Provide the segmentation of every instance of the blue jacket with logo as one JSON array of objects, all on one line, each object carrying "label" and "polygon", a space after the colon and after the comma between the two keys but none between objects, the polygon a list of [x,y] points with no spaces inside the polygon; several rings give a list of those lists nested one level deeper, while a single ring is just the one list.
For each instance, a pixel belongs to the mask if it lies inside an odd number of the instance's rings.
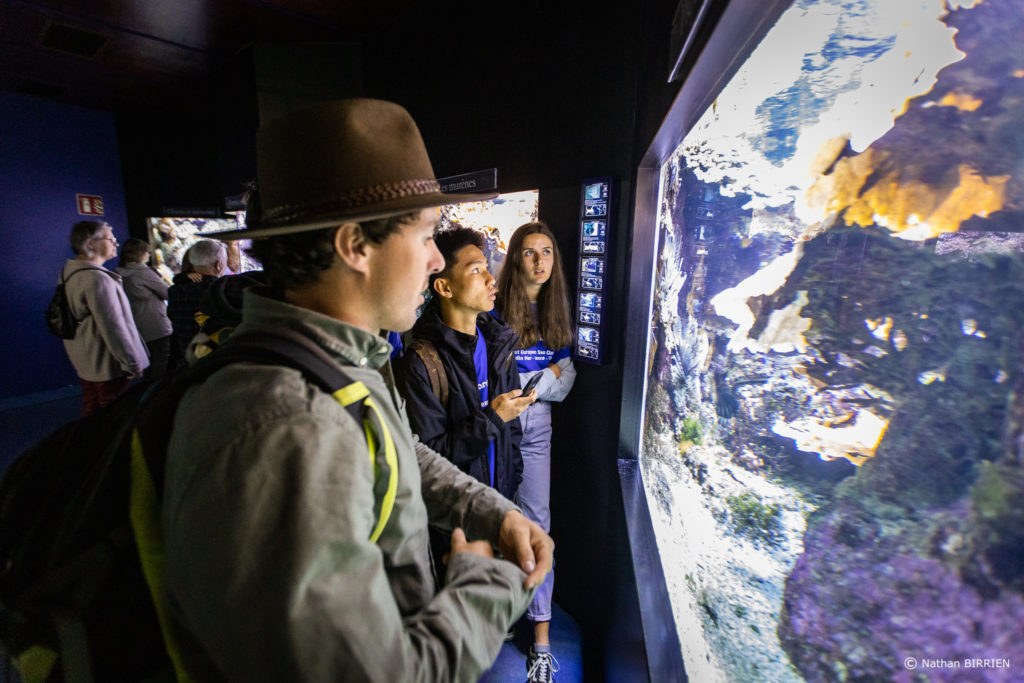
[{"label": "blue jacket with logo", "polygon": [[[412,428],[422,441],[481,482],[490,483],[488,447],[492,440],[495,444],[495,489],[509,499],[513,498],[521,480],[523,466],[519,447],[522,437],[519,418],[504,422],[490,406],[481,409],[473,356],[477,337],[458,332],[442,322],[438,301],[431,300],[411,332],[414,339],[425,339],[433,344],[445,369],[450,388],[446,406],[434,394],[424,365],[418,354],[407,349],[402,357],[394,362],[397,387],[407,402],[406,408]],[[520,387],[519,375],[513,352],[519,337],[505,323],[487,314],[480,314],[477,324],[487,348],[489,399]]]}]

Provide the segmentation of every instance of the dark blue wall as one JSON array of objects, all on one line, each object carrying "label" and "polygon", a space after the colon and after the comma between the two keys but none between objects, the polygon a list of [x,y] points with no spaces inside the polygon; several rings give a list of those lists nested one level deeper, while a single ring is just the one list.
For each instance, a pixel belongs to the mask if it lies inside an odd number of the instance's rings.
[{"label": "dark blue wall", "polygon": [[106,219],[122,243],[128,236],[124,189],[113,116],[108,113],[60,104],[28,96],[0,92],[0,293],[0,399],[25,395],[76,384],[78,380],[59,339],[48,334],[42,314],[53,293],[62,263],[72,254],[68,241],[71,226],[79,219],[75,193],[102,195]]}]

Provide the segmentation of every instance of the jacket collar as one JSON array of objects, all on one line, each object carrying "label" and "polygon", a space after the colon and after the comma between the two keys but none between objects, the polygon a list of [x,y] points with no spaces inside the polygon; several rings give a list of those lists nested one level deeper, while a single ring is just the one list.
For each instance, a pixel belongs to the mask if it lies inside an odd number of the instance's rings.
[{"label": "jacket collar", "polygon": [[238,329],[242,332],[246,326],[276,326],[296,330],[308,336],[343,365],[380,369],[390,358],[391,346],[380,336],[311,310],[288,303],[280,299],[271,287],[255,287],[243,291],[242,322]]},{"label": "jacket collar", "polygon": [[[472,356],[475,348],[475,338],[448,327],[441,318],[439,300],[432,297],[424,307],[420,317],[412,330],[415,337],[429,340],[454,355]],[[480,313],[477,318],[477,326],[484,338],[489,356],[495,359],[503,358],[510,354],[519,338],[508,325],[488,313]]]},{"label": "jacket collar", "polygon": [[114,271],[110,270],[103,266],[99,266],[76,258],[69,258],[66,262],[63,271],[65,278],[73,272],[83,269],[99,269],[104,271],[113,277],[116,281],[121,282],[122,280],[121,276]]}]

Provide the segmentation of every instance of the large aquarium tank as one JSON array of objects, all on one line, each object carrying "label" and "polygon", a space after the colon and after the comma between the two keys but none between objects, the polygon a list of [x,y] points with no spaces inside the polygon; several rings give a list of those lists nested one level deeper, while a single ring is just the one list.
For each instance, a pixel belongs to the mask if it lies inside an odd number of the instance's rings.
[{"label": "large aquarium tank", "polygon": [[691,681],[1024,681],[1024,3],[1019,0],[796,0],[782,10],[660,162],[651,263],[650,298],[638,457],[685,670]]}]

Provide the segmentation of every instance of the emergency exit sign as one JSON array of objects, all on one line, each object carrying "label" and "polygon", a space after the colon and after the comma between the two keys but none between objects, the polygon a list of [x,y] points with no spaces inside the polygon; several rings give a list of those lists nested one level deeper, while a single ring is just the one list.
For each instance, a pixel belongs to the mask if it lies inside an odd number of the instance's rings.
[{"label": "emergency exit sign", "polygon": [[94,195],[76,194],[77,205],[79,214],[89,216],[100,216],[104,215],[103,200],[101,196]]}]

